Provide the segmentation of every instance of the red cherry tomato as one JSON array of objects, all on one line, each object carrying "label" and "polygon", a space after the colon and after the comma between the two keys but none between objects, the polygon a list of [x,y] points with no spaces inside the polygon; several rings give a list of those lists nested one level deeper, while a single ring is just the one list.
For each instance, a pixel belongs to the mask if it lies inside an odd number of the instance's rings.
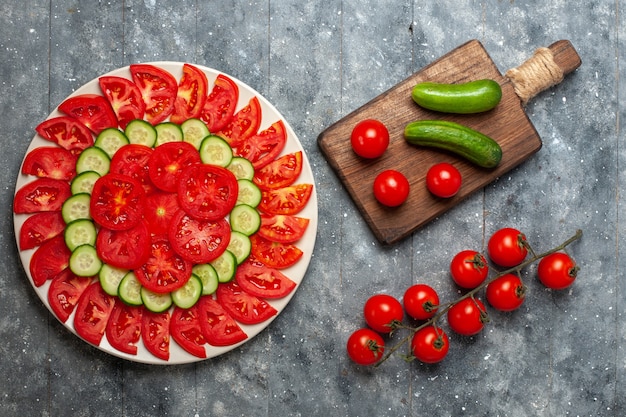
[{"label": "red cherry tomato", "polygon": [[378,175],[374,181],[373,188],[375,198],[383,205],[391,207],[395,207],[400,205],[405,202],[408,196],[410,187],[408,180],[402,173],[394,170],[385,170]]},{"label": "red cherry tomato", "polygon": [[494,233],[489,240],[488,245],[488,254],[492,261],[501,266],[506,267],[513,267],[518,265],[526,258],[528,251],[527,249],[526,236],[518,230],[513,228],[503,228]]},{"label": "red cherry tomato", "polygon": [[575,281],[579,268],[571,257],[565,253],[561,252],[557,252],[546,256],[539,261],[538,268],[538,276],[543,285],[549,288],[558,290],[568,288]]},{"label": "red cherry tomato", "polygon": [[351,144],[355,153],[361,157],[370,159],[382,156],[389,144],[389,133],[385,125],[380,121],[373,119],[365,119],[356,124],[351,135]]},{"label": "red cherry tomato", "polygon": [[497,278],[488,284],[486,290],[486,297],[488,302],[496,309],[502,311],[512,311],[520,307],[524,303],[526,289],[521,280],[517,275],[511,274],[507,274]]},{"label": "red cherry tomato", "polygon": [[436,196],[444,198],[449,198],[457,194],[462,184],[462,176],[458,169],[449,163],[439,163],[434,165],[428,170],[426,180],[427,187],[430,192]]},{"label": "red cherry tomato", "polygon": [[485,305],[478,299],[469,297],[460,301],[454,305],[448,310],[447,317],[450,328],[457,333],[464,336],[470,336],[478,334],[484,328],[484,323],[487,319]]},{"label": "red cherry tomato", "polygon": [[401,303],[395,298],[387,294],[376,294],[368,299],[364,306],[364,315],[366,323],[374,330],[380,333],[390,333],[393,329],[394,322],[401,322],[403,318],[403,311]]},{"label": "red cherry tomato", "polygon": [[347,352],[352,361],[360,365],[372,365],[378,362],[383,357],[384,349],[385,351],[384,341],[380,335],[371,329],[363,328],[352,333],[347,342]]},{"label": "red cherry tomato", "polygon": [[411,350],[416,359],[424,363],[432,364],[437,363],[443,360],[447,354],[449,349],[449,339],[445,332],[440,328],[433,326],[426,326],[415,333],[411,342]]},{"label": "red cherry tomato", "polygon": [[450,272],[455,283],[461,287],[467,289],[472,289],[478,287],[486,278],[488,274],[488,269],[487,262],[484,256],[477,251],[469,250],[465,250],[458,253],[452,260],[450,266]]},{"label": "red cherry tomato", "polygon": [[436,311],[439,304],[439,298],[437,292],[431,287],[425,284],[415,284],[408,288],[405,292],[403,299],[404,308],[407,314],[411,317],[418,320],[427,320],[436,314]]}]

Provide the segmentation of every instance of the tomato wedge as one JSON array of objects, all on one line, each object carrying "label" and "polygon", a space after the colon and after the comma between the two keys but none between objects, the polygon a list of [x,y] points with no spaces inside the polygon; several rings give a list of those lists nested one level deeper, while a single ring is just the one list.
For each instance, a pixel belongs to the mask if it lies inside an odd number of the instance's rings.
[{"label": "tomato wedge", "polygon": [[178,179],[182,171],[190,166],[201,163],[200,155],[194,146],[188,142],[167,142],[156,147],[148,164],[150,178],[155,186],[164,191],[169,192],[177,192]]},{"label": "tomato wedge", "polygon": [[178,181],[177,191],[180,205],[192,217],[205,220],[216,220],[228,215],[237,202],[238,190],[237,180],[233,173],[227,169],[215,165],[203,164],[188,167],[181,172]]},{"label": "tomato wedge", "polygon": [[197,304],[199,311],[199,320],[201,329],[205,339],[210,345],[217,346],[229,346],[244,341],[248,337],[238,324],[226,311],[221,305],[210,296],[202,296]]},{"label": "tomato wedge", "polygon": [[169,312],[155,313],[145,310],[142,316],[142,328],[141,333],[143,343],[147,350],[155,356],[163,360],[169,360],[170,352],[170,317]]},{"label": "tomato wedge", "polygon": [[200,313],[198,303],[188,309],[175,307],[172,313],[170,321],[170,333],[173,340],[187,352],[199,358],[206,358],[206,351],[204,346],[206,341],[201,328],[200,321]]},{"label": "tomato wedge", "polygon": [[77,175],[75,168],[77,157],[69,151],[60,147],[40,147],[34,149],[27,154],[22,165],[22,173],[27,175],[64,180],[70,180]]},{"label": "tomato wedge", "polygon": [[261,120],[261,108],[258,98],[255,96],[249,100],[248,104],[234,114],[226,126],[216,134],[222,137],[234,148],[249,138],[256,134],[260,126]]},{"label": "tomato wedge", "polygon": [[213,87],[205,102],[199,117],[207,126],[210,132],[217,132],[222,130],[230,120],[234,114],[237,105],[239,93],[236,83],[231,79],[223,74],[219,74],[216,79]]},{"label": "tomato wedge", "polygon": [[121,302],[116,302],[110,316],[105,329],[106,338],[113,348],[125,353],[133,355],[137,355],[137,344],[141,338],[142,315],[144,308],[141,306],[131,306]]},{"label": "tomato wedge", "polygon": [[168,193],[159,191],[148,196],[146,202],[146,210],[144,214],[144,217],[148,224],[149,229],[152,234],[159,235],[167,235],[172,220],[176,214],[180,209],[178,198],[176,193]]},{"label": "tomato wedge", "polygon": [[255,174],[253,179],[255,184],[262,190],[281,188],[292,185],[298,178],[302,170],[302,151],[298,151],[293,153],[287,154],[280,157],[262,168],[255,170]]},{"label": "tomato wedge", "polygon": [[42,244],[32,255],[29,266],[29,270],[35,286],[39,287],[44,284],[47,280],[52,279],[69,266],[69,260],[71,253],[65,243],[63,235],[59,235]]},{"label": "tomato wedge", "polygon": [[140,221],[132,228],[125,230],[113,230],[101,227],[97,235],[96,248],[99,258],[104,262],[110,265],[118,268],[132,270],[141,267],[147,260],[150,255],[150,246],[151,240],[147,225],[144,221]]},{"label": "tomato wedge", "polygon": [[304,234],[309,223],[309,219],[306,218],[288,215],[275,215],[261,214],[261,225],[257,235],[271,241],[285,243],[293,243],[301,239]]},{"label": "tomato wedge", "polygon": [[181,124],[185,121],[191,118],[198,118],[202,112],[208,93],[208,81],[204,72],[195,66],[185,63],[183,66],[183,74],[179,83],[173,113],[169,119],[174,123]]},{"label": "tomato wedge", "polygon": [[313,188],[313,184],[297,184],[282,188],[269,190],[262,192],[262,199],[258,207],[263,212],[267,214],[276,214],[295,215],[304,209],[311,196]]},{"label": "tomato wedge", "polygon": [[44,139],[57,144],[61,147],[71,152],[77,156],[81,151],[94,144],[94,139],[90,130],[84,125],[77,120],[67,116],[60,116],[45,120],[36,127],[37,133]]},{"label": "tomato wedge", "polygon": [[113,173],[109,173],[99,178],[96,181],[93,188],[90,203],[90,211],[93,219],[101,226],[112,230],[126,230],[131,228],[138,224],[142,219],[145,205],[145,193],[141,184],[134,179],[126,175]]},{"label": "tomato wedge", "polygon": [[52,311],[61,322],[65,323],[73,311],[79,299],[84,291],[88,288],[92,281],[92,277],[80,277],[74,274],[67,268],[52,279],[47,296]]},{"label": "tomato wedge", "polygon": [[153,193],[156,189],[151,180],[149,174],[148,163],[153,153],[153,149],[147,146],[139,144],[129,144],[121,147],[112,157],[110,167],[110,173],[124,174],[138,181],[143,187],[146,194]]},{"label": "tomato wedge", "polygon": [[150,291],[157,293],[167,293],[175,290],[183,286],[190,278],[193,264],[183,258],[174,251],[167,239],[155,238],[150,247],[150,256],[143,266],[134,271],[139,282]]},{"label": "tomato wedge", "polygon": [[59,110],[69,116],[75,118],[97,135],[104,129],[118,126],[117,118],[109,102],[103,96],[95,94],[83,94],[68,98],[59,105]]},{"label": "tomato wedge", "polygon": [[293,265],[302,257],[303,253],[299,248],[292,244],[286,243],[273,242],[256,234],[250,237],[252,245],[252,253],[256,259],[257,259],[270,268],[283,269]]},{"label": "tomato wedge", "polygon": [[20,250],[25,250],[34,248],[51,239],[63,233],[66,225],[60,211],[46,212],[36,213],[28,217],[23,224],[20,229],[19,246]]},{"label": "tomato wedge", "polygon": [[106,328],[106,326],[116,301],[114,297],[106,294],[98,282],[94,282],[85,290],[79,299],[76,308],[76,312],[73,323],[77,334],[86,341],[96,346],[100,344]]},{"label": "tomato wedge", "polygon": [[276,159],[285,147],[287,137],[287,133],[283,121],[279,120],[266,129],[256,134],[239,144],[234,151],[237,155],[245,158],[251,161],[255,170],[260,169]]},{"label": "tomato wedge", "polygon": [[237,267],[236,276],[236,283],[246,292],[260,298],[275,299],[284,297],[293,291],[296,286],[295,282],[278,270],[274,268],[270,268],[257,260],[251,257]]},{"label": "tomato wedge", "polygon": [[141,92],[143,101],[146,105],[145,116],[148,122],[155,125],[163,121],[170,116],[173,111],[178,88],[176,79],[170,73],[163,69],[149,64],[131,64],[130,69],[131,75],[134,82]]},{"label": "tomato wedge", "polygon": [[277,314],[277,310],[266,301],[250,294],[246,292],[238,285],[236,281],[232,281],[226,284],[220,284],[216,292],[217,300],[234,319],[244,324],[257,324],[265,321]]},{"label": "tomato wedge", "polygon": [[146,107],[139,89],[132,81],[126,78],[115,76],[103,76],[98,79],[99,85],[101,90],[111,106],[117,118],[120,127],[124,130],[130,121],[136,119],[143,119]]},{"label": "tomato wedge", "polygon": [[48,178],[39,178],[23,186],[15,193],[13,209],[16,214],[45,212],[52,211],[60,211],[65,200],[71,196],[70,184],[66,181]]},{"label": "tomato wedge", "polygon": [[184,210],[180,210],[172,219],[169,231],[169,240],[173,249],[182,257],[193,264],[201,264],[211,262],[222,254],[227,248],[230,242],[230,226],[228,222],[225,218],[221,218],[214,220],[199,220],[189,216]]}]

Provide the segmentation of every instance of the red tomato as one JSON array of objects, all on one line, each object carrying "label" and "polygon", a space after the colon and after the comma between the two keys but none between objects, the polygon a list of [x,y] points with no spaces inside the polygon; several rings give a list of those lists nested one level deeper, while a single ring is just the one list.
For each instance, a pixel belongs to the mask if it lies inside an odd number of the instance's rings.
[{"label": "red tomato", "polygon": [[250,236],[252,247],[252,255],[258,260],[270,268],[283,269],[293,265],[302,257],[303,252],[293,244],[285,243],[273,242],[266,239],[257,234]]},{"label": "red tomato", "polygon": [[169,119],[174,123],[181,124],[188,119],[193,118],[198,118],[202,112],[208,93],[208,81],[206,76],[202,70],[190,64],[185,63],[183,66],[183,74],[179,83],[173,113]]},{"label": "red tomato", "polygon": [[197,303],[188,309],[175,307],[172,313],[170,321],[170,333],[173,340],[187,352],[199,358],[206,358],[206,352],[205,348],[206,340],[202,331],[200,322],[201,314]]},{"label": "red tomato", "polygon": [[187,167],[201,163],[200,155],[196,149],[191,143],[185,142],[167,142],[155,148],[148,164],[150,178],[153,184],[163,191],[172,192],[176,192],[179,177],[181,172]]},{"label": "red tomato", "polygon": [[52,279],[69,266],[69,260],[71,253],[67,247],[63,235],[59,235],[44,243],[34,252],[30,260],[29,269],[34,284],[38,287],[42,286],[47,280]]},{"label": "red tomato", "polygon": [[503,228],[494,233],[489,240],[488,245],[488,254],[492,261],[501,266],[506,267],[513,267],[519,265],[526,257],[528,252],[527,245],[526,236],[516,229],[512,228]]},{"label": "red tomato", "polygon": [[387,294],[377,294],[372,296],[365,302],[363,311],[365,320],[369,327],[380,333],[389,333],[394,329],[396,324],[401,323],[404,315],[402,305],[397,299]]},{"label": "red tomato", "polygon": [[76,312],[73,323],[76,333],[86,341],[98,347],[104,334],[106,326],[112,312],[116,299],[106,294],[98,282],[93,282],[83,293],[79,299],[76,308]]},{"label": "red tomato", "polygon": [[75,168],[77,157],[68,150],[58,147],[40,147],[34,149],[27,154],[22,165],[22,174],[31,175],[62,180],[71,180],[76,174]]},{"label": "red tomato", "polygon": [[469,297],[463,299],[454,305],[448,310],[447,315],[448,323],[451,329],[457,333],[464,336],[470,336],[478,334],[483,329],[484,325],[488,318],[484,304],[478,299]]},{"label": "red tomato", "polygon": [[263,131],[256,134],[237,146],[234,151],[236,155],[243,157],[251,161],[255,170],[259,170],[277,158],[284,148],[287,138],[287,132],[283,121],[279,120]]},{"label": "red tomato", "polygon": [[219,74],[215,81],[212,89],[205,102],[199,118],[205,122],[210,132],[217,132],[222,130],[230,120],[234,114],[237,105],[239,92],[236,83],[228,77],[223,74]]},{"label": "red tomato", "polygon": [[54,211],[52,212],[46,212],[36,213],[28,217],[23,224],[20,229],[19,246],[20,250],[25,250],[34,248],[51,239],[61,234],[65,229],[66,225],[60,211]]},{"label": "red tomato", "polygon": [[194,166],[189,166],[180,173],[177,187],[179,202],[185,212],[197,219],[210,220],[220,219],[229,214],[237,202],[238,190],[237,180],[233,173],[227,169],[214,165],[203,164]]},{"label": "red tomato", "polygon": [[382,204],[389,207],[395,207],[400,205],[405,202],[409,194],[410,186],[408,181],[402,173],[394,170],[385,170],[376,177],[373,185],[374,197]]},{"label": "red tomato", "polygon": [[131,306],[121,302],[116,302],[110,316],[105,329],[106,338],[113,348],[119,351],[133,355],[137,354],[137,343],[139,342],[141,335],[142,317],[144,309],[142,306]]},{"label": "red tomato", "polygon": [[67,116],[60,116],[45,120],[36,127],[37,133],[43,138],[54,143],[76,155],[80,154],[81,151],[94,144],[94,139],[90,130],[77,120]]},{"label": "red tomato", "polygon": [[447,334],[440,328],[430,325],[417,331],[413,336],[411,343],[411,350],[415,358],[420,361],[427,364],[432,364],[440,362],[446,357],[449,349],[449,340]]},{"label": "red tomato", "polygon": [[293,243],[301,239],[305,232],[309,223],[309,219],[307,218],[285,215],[275,215],[261,214],[261,225],[257,235],[274,242],[289,243]]},{"label": "red tomato", "polygon": [[68,267],[52,279],[47,295],[48,301],[53,312],[60,321],[65,323],[73,311],[78,301],[82,294],[92,282],[92,277],[80,277],[72,273]]},{"label": "red tomato", "polygon": [[176,99],[178,87],[177,81],[170,73],[163,69],[150,64],[131,64],[130,69],[131,75],[134,82],[141,92],[143,100],[146,106],[145,117],[148,122],[155,125],[163,121],[170,116],[174,109],[174,104]]},{"label": "red tomato", "polygon": [[129,229],[123,230],[113,230],[105,228],[100,228],[97,236],[96,245],[98,256],[102,261],[110,265],[118,268],[132,270],[141,267],[147,260],[150,255],[150,233],[145,222],[140,220],[136,225]]},{"label": "red tomato", "polygon": [[139,144],[130,144],[122,146],[111,158],[110,169],[110,173],[124,174],[138,181],[143,187],[146,194],[150,194],[155,191],[155,187],[150,178],[148,164],[153,153],[153,149],[147,146]]},{"label": "red tomato", "polygon": [[357,364],[366,366],[373,365],[379,361],[383,356],[385,348],[385,344],[383,339],[379,334],[372,330],[367,328],[357,330],[350,335],[347,342],[347,353],[351,360]]},{"label": "red tomato", "polygon": [[294,215],[303,210],[310,198],[313,190],[313,184],[297,184],[292,186],[262,192],[262,199],[258,207],[258,209],[267,214],[273,214]]},{"label": "red tomato", "polygon": [[495,279],[487,285],[486,292],[487,301],[496,309],[502,311],[512,311],[520,307],[524,303],[526,289],[518,275],[511,274],[506,274]]},{"label": "red tomato", "polygon": [[437,292],[431,287],[425,284],[415,284],[407,289],[403,297],[403,303],[406,313],[413,318],[419,320],[426,320],[432,317],[436,314],[439,303],[439,298]]},{"label": "red tomato", "polygon": [[59,106],[59,110],[69,116],[75,118],[97,135],[106,128],[115,127],[119,125],[115,114],[109,103],[103,96],[95,94],[84,94],[71,97],[62,102]]},{"label": "red tomato", "polygon": [[17,214],[56,211],[60,211],[65,200],[71,196],[70,186],[67,181],[47,178],[39,178],[24,185],[15,193],[13,210]]},{"label": "red tomato", "polygon": [[216,134],[222,137],[234,148],[256,134],[260,126],[261,120],[261,108],[257,97],[255,96],[250,99],[248,104],[233,115],[227,125]]},{"label": "red tomato", "polygon": [[538,277],[542,284],[548,288],[559,290],[567,288],[573,284],[577,276],[579,268],[574,261],[568,254],[561,252],[556,252],[543,257],[538,264]]},{"label": "red tomato", "polygon": [[155,238],[150,247],[150,256],[143,266],[134,270],[137,278],[141,284],[149,290],[156,293],[168,293],[177,289],[185,285],[191,276],[193,264],[183,258],[174,251],[169,242],[165,239]]},{"label": "red tomato", "polygon": [[450,272],[455,283],[461,287],[467,289],[472,289],[477,287],[484,282],[488,274],[489,269],[485,257],[477,251],[469,250],[464,250],[455,255],[450,264]]},{"label": "red tomato", "polygon": [[451,164],[447,163],[439,163],[432,166],[427,172],[426,181],[427,187],[430,192],[436,196],[444,198],[450,198],[457,194],[462,184],[462,178],[461,174],[457,168]]},{"label": "red tomato", "polygon": [[169,229],[169,240],[174,251],[186,260],[194,264],[199,264],[208,263],[219,257],[227,248],[230,242],[230,226],[228,222],[224,217],[216,220],[199,220],[190,216],[183,210],[179,210],[172,220]]},{"label": "red tomato", "polygon": [[131,80],[122,77],[112,76],[104,76],[99,78],[99,86],[104,95],[109,102],[117,118],[120,128],[125,129],[129,122],[135,119],[143,119],[146,107],[139,89]]},{"label": "red tomato", "polygon": [[137,225],[142,219],[145,207],[145,192],[140,182],[126,175],[122,174],[109,173],[97,179],[93,188],[90,201],[90,212],[94,221],[103,227],[113,230],[127,230]]},{"label": "red tomato", "polygon": [[200,326],[205,339],[211,346],[229,346],[244,341],[248,336],[219,303],[210,296],[202,296],[196,305],[198,305]]},{"label": "red tomato", "polygon": [[356,154],[364,158],[377,158],[383,155],[389,144],[389,133],[385,125],[380,121],[373,119],[365,119],[356,124],[351,134],[351,144],[352,148]]},{"label": "red tomato", "polygon": [[251,257],[237,267],[235,279],[238,285],[246,292],[259,298],[272,299],[282,298],[291,293],[296,286],[295,282],[278,270],[274,268],[270,268],[257,260]]},{"label": "red tomato", "polygon": [[156,235],[167,235],[172,220],[180,209],[177,194],[173,193],[157,192],[156,193],[149,195],[146,200],[146,210],[144,214],[145,221],[147,221],[150,232]]},{"label": "red tomato", "polygon": [[169,312],[155,313],[145,310],[142,315],[142,325],[141,332],[143,344],[150,353],[163,360],[169,360],[170,352],[170,317]]},{"label": "red tomato", "polygon": [[253,180],[256,185],[263,190],[281,188],[292,185],[298,178],[302,170],[302,151],[288,154],[282,156],[260,169],[256,170]]},{"label": "red tomato", "polygon": [[244,324],[257,324],[265,321],[273,317],[277,314],[277,310],[266,301],[245,292],[234,280],[226,284],[220,284],[216,292],[216,296],[217,300],[228,313],[236,320]]}]

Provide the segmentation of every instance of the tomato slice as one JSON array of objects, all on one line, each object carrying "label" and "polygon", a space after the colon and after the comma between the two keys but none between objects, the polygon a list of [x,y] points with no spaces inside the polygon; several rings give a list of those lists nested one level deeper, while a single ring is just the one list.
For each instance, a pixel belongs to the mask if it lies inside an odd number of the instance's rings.
[{"label": "tomato slice", "polygon": [[44,284],[47,280],[52,279],[69,266],[69,260],[71,253],[65,243],[63,235],[58,235],[41,245],[33,254],[30,261],[29,268],[35,286],[39,287]]},{"label": "tomato slice", "polygon": [[166,239],[154,238],[150,246],[150,255],[144,265],[134,271],[141,284],[149,290],[156,293],[167,293],[175,290],[183,286],[190,278],[193,264],[183,258],[174,251],[169,243]]},{"label": "tomato slice", "polygon": [[188,119],[193,118],[198,118],[202,112],[208,93],[208,81],[204,72],[195,66],[185,63],[183,66],[183,74],[179,83],[173,113],[169,119],[174,123],[181,124]]},{"label": "tomato slice", "polygon": [[309,219],[290,215],[275,215],[261,214],[261,225],[258,234],[268,240],[276,242],[287,243],[293,243],[301,239],[304,234],[309,223]]},{"label": "tomato slice", "polygon": [[202,296],[197,304],[200,315],[200,326],[205,339],[210,345],[217,346],[229,346],[243,341],[248,337],[235,320],[226,311],[219,303],[210,296]]},{"label": "tomato slice", "polygon": [[234,114],[237,105],[239,93],[238,87],[234,81],[223,74],[219,74],[216,79],[213,87],[205,102],[199,118],[206,124],[210,132],[217,132],[222,130],[230,120]]},{"label": "tomato slice", "polygon": [[156,189],[151,180],[149,174],[148,163],[153,153],[153,149],[147,146],[139,144],[129,144],[121,147],[112,157],[110,167],[110,173],[124,174],[138,181],[143,187],[146,194],[153,193]]},{"label": "tomato slice", "polygon": [[68,150],[58,147],[40,147],[34,149],[27,154],[22,165],[22,174],[31,175],[62,180],[71,180],[76,174],[75,168],[77,157]]},{"label": "tomato slice", "polygon": [[137,344],[141,338],[142,315],[144,308],[141,306],[131,306],[121,302],[116,302],[110,316],[105,329],[106,338],[113,348],[125,353],[133,355],[137,355]]},{"label": "tomato slice", "polygon": [[149,229],[152,234],[159,235],[167,235],[168,233],[169,227],[175,214],[180,210],[177,194],[173,193],[157,192],[148,196],[146,202],[146,210],[144,214],[144,217],[148,224]]},{"label": "tomato slice", "polygon": [[237,180],[233,173],[227,169],[215,165],[203,164],[196,166],[191,166],[182,171],[179,177],[177,190],[180,205],[188,214],[196,218],[206,220],[216,220],[228,215],[237,202],[238,190]]},{"label": "tomato slice", "polygon": [[170,317],[169,312],[155,313],[145,310],[142,316],[142,328],[141,333],[143,343],[147,350],[155,356],[163,360],[169,360],[170,352]]},{"label": "tomato slice", "polygon": [[70,184],[66,181],[48,178],[39,178],[24,185],[15,193],[13,210],[16,214],[27,213],[33,213],[53,211],[60,211],[65,200],[71,196]]},{"label": "tomato slice", "polygon": [[268,267],[254,258],[251,257],[237,267],[236,276],[236,282],[243,290],[250,294],[260,298],[275,299],[284,297],[293,291],[297,284],[277,269]]},{"label": "tomato slice", "polygon": [[267,214],[278,214],[293,215],[299,213],[305,207],[311,196],[313,189],[313,184],[297,184],[282,188],[269,190],[262,192],[262,199],[258,207],[262,211]]},{"label": "tomato slice", "polygon": [[99,85],[101,90],[111,106],[117,118],[120,127],[124,130],[130,121],[136,119],[143,119],[146,107],[139,89],[132,81],[126,78],[115,76],[104,76],[99,78]]},{"label": "tomato slice", "polygon": [[60,211],[55,211],[51,212],[46,212],[36,213],[28,217],[20,228],[19,246],[20,250],[25,250],[34,248],[51,239],[63,233],[66,225]]},{"label": "tomato slice", "polygon": [[267,266],[272,268],[283,269],[293,265],[302,257],[303,253],[299,248],[292,244],[286,243],[273,242],[256,234],[250,237],[252,245],[252,252],[253,256]]},{"label": "tomato slice", "polygon": [[246,292],[238,285],[236,281],[232,281],[226,284],[220,284],[216,292],[217,300],[234,319],[244,324],[257,324],[265,321],[277,314],[277,310],[266,301],[250,294]]},{"label": "tomato slice", "polygon": [[199,358],[206,358],[206,351],[204,346],[206,343],[200,324],[200,313],[198,303],[188,309],[175,307],[172,313],[170,321],[170,333],[173,340],[187,352]]},{"label": "tomato slice", "polygon": [[118,268],[132,270],[141,267],[147,260],[150,255],[150,246],[151,240],[147,225],[144,221],[140,221],[136,226],[126,230],[113,230],[105,228],[100,228],[97,236],[96,247],[99,258],[104,262],[110,265]]},{"label": "tomato slice", "polygon": [[234,114],[226,126],[216,134],[222,137],[233,147],[235,147],[242,143],[247,139],[256,134],[260,126],[261,120],[261,108],[258,98],[255,96],[249,100],[248,104]]},{"label": "tomato slice", "polygon": [[60,116],[45,120],[36,127],[37,133],[44,139],[57,144],[61,147],[77,155],[83,150],[94,144],[94,139],[90,130],[84,125],[77,120],[67,116]]},{"label": "tomato slice", "polygon": [[287,133],[283,121],[279,120],[263,131],[258,133],[239,144],[234,153],[251,161],[255,170],[260,169],[277,158],[284,148],[287,140]]},{"label": "tomato slice", "polygon": [[148,64],[132,64],[130,68],[131,75],[134,82],[141,92],[143,100],[146,106],[145,115],[148,122],[155,125],[165,120],[173,112],[178,88],[176,80],[173,75],[161,68]]},{"label": "tomato slice", "polygon": [[255,170],[255,174],[253,179],[255,184],[262,190],[281,188],[292,185],[298,178],[302,170],[302,151],[298,151],[293,153],[287,154],[282,156],[260,169]]},{"label": "tomato slice", "polygon": [[164,191],[171,192],[177,192],[177,187],[178,179],[182,171],[186,168],[192,165],[201,164],[200,156],[196,148],[190,142],[167,142],[156,147],[148,164],[150,178],[155,186]]},{"label": "tomato slice", "polygon": [[114,297],[106,294],[98,282],[94,282],[88,286],[79,299],[76,308],[76,312],[73,323],[76,333],[86,341],[96,346],[99,345],[104,334],[106,326],[116,301]]},{"label": "tomato slice", "polygon": [[73,311],[79,299],[84,291],[88,288],[92,281],[92,277],[80,277],[74,274],[67,268],[52,279],[47,296],[52,311],[61,322],[65,323]]},{"label": "tomato slice", "polygon": [[211,262],[222,254],[227,248],[230,242],[230,226],[228,222],[225,218],[221,218],[214,220],[199,220],[189,216],[184,210],[179,210],[172,220],[169,231],[169,240],[174,250],[183,258],[194,264],[201,264]]},{"label": "tomato slice", "polygon": [[138,224],[141,220],[143,215],[145,204],[145,193],[141,184],[134,179],[126,175],[113,173],[109,173],[99,178],[96,181],[93,188],[90,203],[90,211],[93,219],[101,226],[112,230],[126,230],[131,228]]},{"label": "tomato slice", "polygon": [[75,118],[97,135],[104,129],[118,126],[117,118],[109,102],[103,96],[95,94],[83,94],[68,98],[59,105],[59,110],[69,116]]}]

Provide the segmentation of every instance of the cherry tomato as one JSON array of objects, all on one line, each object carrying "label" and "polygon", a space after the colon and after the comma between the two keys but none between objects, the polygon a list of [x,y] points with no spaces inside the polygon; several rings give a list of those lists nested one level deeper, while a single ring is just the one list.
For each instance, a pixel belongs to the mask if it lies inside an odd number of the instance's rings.
[{"label": "cherry tomato", "polygon": [[488,254],[492,261],[501,266],[506,267],[513,267],[518,265],[526,258],[528,251],[527,249],[526,236],[518,230],[513,228],[503,228],[494,233],[489,240],[488,245]]},{"label": "cherry tomato", "polygon": [[450,328],[457,333],[464,336],[470,336],[478,334],[482,330],[487,319],[485,305],[478,299],[469,297],[460,301],[454,305],[448,310],[447,317]]},{"label": "cherry tomato", "polygon": [[361,157],[370,159],[382,156],[389,144],[389,133],[385,125],[380,121],[373,119],[365,119],[356,124],[351,134],[351,144],[355,153]]},{"label": "cherry tomato", "polygon": [[526,289],[518,275],[511,274],[507,274],[497,278],[488,284],[486,290],[486,297],[488,302],[496,309],[502,311],[512,311],[520,307],[524,303]]},{"label": "cherry tomato", "polygon": [[458,169],[451,164],[447,163],[439,163],[434,165],[428,170],[426,180],[427,187],[430,192],[436,196],[444,198],[450,198],[457,194],[462,184],[462,176]]},{"label": "cherry tomato", "polygon": [[413,336],[411,343],[411,349],[414,357],[421,362],[429,364],[437,363],[443,360],[447,354],[449,349],[449,340],[447,334],[440,328],[430,325],[418,330]]},{"label": "cherry tomato", "polygon": [[363,328],[357,330],[349,336],[347,343],[347,353],[351,360],[360,365],[372,365],[376,363],[382,358],[385,348],[384,341],[380,335],[371,329]]},{"label": "cherry tomato", "polygon": [[461,287],[467,289],[472,289],[478,287],[486,278],[488,274],[488,269],[487,262],[484,256],[478,252],[471,250],[465,250],[458,253],[452,260],[450,266],[451,275],[455,283]]},{"label": "cherry tomato", "polygon": [[407,314],[411,317],[418,320],[426,320],[435,315],[439,304],[439,298],[437,292],[431,287],[425,284],[415,284],[408,288],[405,292],[403,299],[404,308]]},{"label": "cherry tomato", "polygon": [[364,305],[364,315],[366,323],[374,330],[380,333],[389,333],[393,330],[394,322],[401,322],[403,318],[403,311],[401,303],[395,298],[387,294],[376,294],[369,298]]},{"label": "cherry tomato", "polygon": [[575,281],[579,268],[574,261],[568,254],[561,252],[557,252],[548,255],[541,259],[538,265],[538,276],[543,285],[549,288],[558,290],[568,288]]},{"label": "cherry tomato", "polygon": [[385,170],[378,175],[374,181],[373,188],[375,198],[383,205],[391,207],[395,207],[400,205],[405,202],[408,196],[410,187],[408,180],[402,173],[394,170]]}]

